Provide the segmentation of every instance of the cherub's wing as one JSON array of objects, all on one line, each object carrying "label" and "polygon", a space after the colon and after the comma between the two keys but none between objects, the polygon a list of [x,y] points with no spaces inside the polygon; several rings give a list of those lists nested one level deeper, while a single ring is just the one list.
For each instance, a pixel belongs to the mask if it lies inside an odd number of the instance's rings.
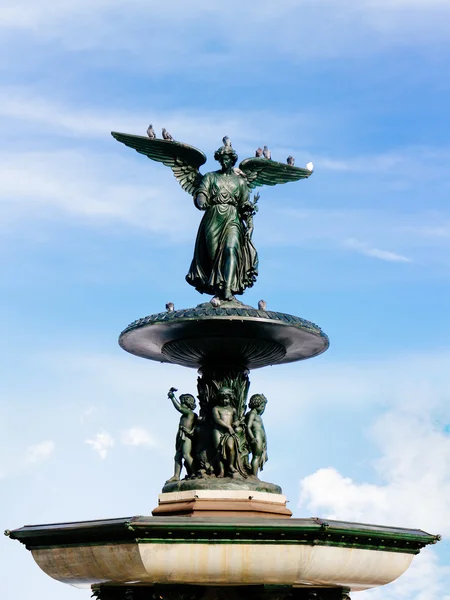
[{"label": "cherub's wing", "polygon": [[120,142],[134,149],[138,152],[145,155],[150,159],[162,163],[171,168],[176,178],[183,189],[190,194],[193,195],[200,184],[202,179],[202,176],[198,168],[206,162],[206,157],[204,153],[194,147],[179,142],[156,139],[140,136],[115,132],[111,132],[112,136]]},{"label": "cherub's wing", "polygon": [[249,188],[266,185],[272,186],[298,180],[309,177],[313,171],[281,163],[264,158],[246,158],[240,163],[239,168],[245,174]]}]

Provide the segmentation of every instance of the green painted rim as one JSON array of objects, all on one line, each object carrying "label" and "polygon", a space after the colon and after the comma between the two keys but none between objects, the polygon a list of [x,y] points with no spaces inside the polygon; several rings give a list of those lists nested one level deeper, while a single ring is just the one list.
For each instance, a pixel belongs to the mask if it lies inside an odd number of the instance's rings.
[{"label": "green painted rim", "polygon": [[28,526],[9,532],[9,536],[25,544],[29,550],[46,548],[133,543],[158,544],[251,544],[314,545],[375,550],[416,554],[427,545],[436,543],[441,537],[423,531],[335,521],[326,521],[317,518],[305,519],[271,519],[183,517],[132,517],[127,519],[119,519],[49,525]]}]

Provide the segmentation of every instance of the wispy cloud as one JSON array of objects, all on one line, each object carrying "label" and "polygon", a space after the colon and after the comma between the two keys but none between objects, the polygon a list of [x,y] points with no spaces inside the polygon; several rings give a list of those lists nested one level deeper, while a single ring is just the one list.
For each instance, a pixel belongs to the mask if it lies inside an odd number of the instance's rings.
[{"label": "wispy cloud", "polygon": [[134,181],[130,182],[135,166],[117,157],[78,151],[56,151],[37,153],[11,153],[0,155],[0,176],[2,180],[2,188],[0,192],[0,202],[3,206],[2,219],[8,221],[12,218],[35,219],[44,215],[70,219],[76,218],[101,224],[117,221],[158,233],[165,233],[179,239],[187,236],[185,224],[190,223],[195,227],[195,216],[186,194],[174,185],[172,196],[161,187],[161,178],[168,173],[157,172],[153,177],[153,185],[146,185],[144,169]]},{"label": "wispy cloud", "polygon": [[[93,4],[83,0],[71,0],[62,4],[42,0],[38,3],[28,0],[10,1],[3,8],[0,25],[6,31],[15,30],[30,33],[36,40],[48,40],[75,51],[97,50],[103,52],[117,53],[122,64],[126,65],[126,55],[140,53],[140,64],[144,63],[144,44],[153,69],[185,66],[191,62],[197,67],[236,64],[241,61],[243,52],[253,49],[263,38],[271,41],[271,55],[278,54],[298,61],[318,57],[353,56],[356,49],[358,54],[382,51],[387,47],[449,39],[442,16],[448,15],[448,3],[444,0],[401,0],[395,3],[384,0],[367,0],[359,2],[357,6],[349,0],[340,0],[332,3],[327,0],[283,0],[275,5],[268,0],[261,0],[256,11],[253,6],[230,0],[226,5],[218,4],[206,6],[204,0],[194,0],[188,4],[175,0],[168,5],[157,1],[157,6],[138,0],[113,0],[109,2],[102,0]],[[134,28],[135,36],[119,35],[126,26]],[[144,36],[149,22],[152,27],[152,37]],[[223,42],[220,47],[210,42],[219,39]],[[166,23],[170,23],[170,36],[166,35]]]},{"label": "wispy cloud", "polygon": [[105,459],[109,451],[114,445],[114,440],[112,436],[107,432],[103,431],[98,433],[91,439],[85,440],[85,443],[89,445],[97,452],[101,459]]},{"label": "wispy cloud", "polygon": [[26,452],[25,461],[26,464],[34,464],[42,461],[48,458],[54,451],[55,447],[55,443],[51,440],[47,440],[34,445],[29,447]]},{"label": "wispy cloud", "polygon": [[354,239],[347,239],[344,245],[348,248],[367,256],[379,259],[384,261],[391,262],[401,262],[405,263],[410,262],[412,260],[404,256],[391,251],[383,250],[373,247],[367,245]]},{"label": "wispy cloud", "polygon": [[274,138],[293,137],[289,131],[301,129],[303,142],[308,140],[312,128],[318,126],[320,121],[316,114],[308,110],[292,112],[287,115],[257,106],[244,112],[229,108],[182,108],[162,109],[157,102],[143,109],[141,100],[137,99],[133,110],[128,111],[114,107],[79,107],[70,102],[40,94],[40,89],[27,86],[2,86],[0,90],[0,118],[4,118],[4,126],[13,138],[28,134],[27,151],[42,140],[43,136],[52,136],[52,143],[57,145],[61,138],[70,136],[87,140],[96,138],[117,149],[117,142],[110,137],[110,130],[122,131],[144,136],[150,119],[159,137],[162,127],[166,127],[173,135],[175,139],[216,149],[224,134],[231,136],[235,146],[239,144],[253,153],[263,130],[265,136]]}]

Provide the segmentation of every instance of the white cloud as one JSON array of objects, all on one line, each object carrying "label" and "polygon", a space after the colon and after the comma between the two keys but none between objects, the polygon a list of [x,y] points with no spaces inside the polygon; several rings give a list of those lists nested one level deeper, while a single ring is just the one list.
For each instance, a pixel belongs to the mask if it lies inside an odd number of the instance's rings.
[{"label": "white cloud", "polygon": [[[450,535],[450,436],[448,432],[448,371],[437,355],[438,364],[433,365],[426,360],[407,359],[379,368],[372,364],[366,364],[355,381],[347,371],[347,382],[344,386],[352,398],[355,383],[361,403],[378,399],[380,406],[388,407],[370,425],[366,435],[378,450],[378,457],[365,469],[366,477],[358,481],[332,466],[323,467],[301,480],[299,505],[303,512],[328,518],[420,529],[436,534]],[[443,596],[449,598],[447,584],[450,573],[450,565],[440,564],[434,550],[428,549],[415,559],[410,571],[396,583],[382,590],[370,592],[374,598],[405,598],[417,600],[437,600]],[[367,390],[361,389],[357,382],[364,380]]]},{"label": "white cloud", "polygon": [[[331,467],[320,469],[302,480],[300,504],[315,512],[323,512],[330,518],[335,518],[409,527],[418,527],[436,533],[450,534],[450,437],[443,428],[437,410],[427,405],[424,397],[419,410],[416,402],[402,404],[378,417],[371,429],[371,437],[380,449],[381,456],[373,465],[375,476],[383,483],[373,484],[356,482]],[[422,395],[419,387],[416,398]]]},{"label": "white cloud", "polygon": [[[175,139],[202,146],[209,145],[215,149],[219,145],[224,134],[230,135],[235,146],[241,144],[249,145],[252,155],[262,130],[266,136],[278,138],[289,134],[293,129],[302,130],[302,139],[304,143],[311,128],[320,125],[317,116],[307,111],[286,114],[277,114],[270,110],[258,107],[244,112],[233,109],[184,109],[174,108],[169,111],[158,107],[145,105],[145,112],[141,101],[137,101],[134,111],[126,111],[115,108],[82,108],[68,104],[63,101],[40,95],[37,89],[28,87],[10,86],[1,86],[0,91],[0,116],[5,120],[3,125],[15,138],[20,134],[31,134],[27,143],[28,150],[44,136],[51,134],[54,138],[71,136],[85,139],[96,138],[110,144],[111,148],[119,148],[117,141],[110,137],[110,131],[122,131],[144,136],[150,119],[159,137],[163,125],[171,132]],[[131,153],[134,151],[121,147],[124,152]]]},{"label": "white cloud", "polygon": [[[141,67],[146,57],[153,71],[159,68],[182,68],[186,65],[213,67],[234,65],[242,61],[243,52],[253,51],[264,40],[270,40],[270,54],[281,54],[295,60],[306,60],[312,57],[354,56],[356,47],[358,55],[383,50],[387,47],[449,39],[444,17],[448,15],[449,7],[447,0],[366,0],[356,3],[351,0],[282,0],[276,4],[267,0],[261,0],[256,11],[253,5],[231,0],[225,5],[218,3],[208,4],[203,0],[193,0],[187,4],[179,0],[174,0],[169,4],[158,1],[151,3],[140,0],[101,0],[93,4],[83,0],[75,0],[59,3],[42,0],[35,2],[31,0],[9,0],[4,4],[0,18],[0,26],[6,31],[21,30],[39,40],[49,40],[72,50],[85,52],[92,49],[104,53],[104,61],[108,60],[107,51],[126,65],[130,53],[138,54]],[[211,43],[211,39],[220,39],[224,50]],[[150,22],[152,29],[152,37],[144,36]],[[132,26],[135,36],[123,35]]]},{"label": "white cloud", "polygon": [[420,556],[415,559],[406,573],[400,578],[388,586],[365,592],[364,597],[369,600],[450,600],[450,595],[448,592],[448,582],[450,578],[450,566],[445,566],[440,563],[434,551],[427,549],[421,552]]},{"label": "white cloud", "polygon": [[383,250],[376,248],[365,248],[360,251],[368,256],[369,256],[390,262],[410,262],[412,260],[402,255],[400,255],[390,251]]},{"label": "white cloud", "polygon": [[99,455],[101,459],[105,459],[107,455],[109,450],[114,446],[114,439],[109,433],[105,432],[100,432],[95,435],[93,439],[89,439],[85,440],[85,443],[91,446]]},{"label": "white cloud", "polygon": [[147,430],[141,427],[133,427],[123,431],[121,435],[121,440],[122,444],[132,446],[137,446],[152,447],[156,446],[156,443],[152,436],[149,434]]},{"label": "white cloud", "polygon": [[191,222],[194,230],[196,215],[185,192],[176,189],[175,182],[172,196],[159,186],[159,178],[167,172],[152,174],[152,185],[145,183],[146,170],[142,170],[134,182],[127,183],[135,172],[135,165],[113,156],[76,151],[55,151],[38,153],[0,154],[0,176],[2,183],[0,198],[2,209],[2,219],[8,223],[13,218],[38,218],[44,215],[62,218],[77,218],[81,220],[95,221],[99,224],[119,221],[135,227],[144,228],[154,233],[164,233],[178,239],[187,237],[187,223]]},{"label": "white cloud", "polygon": [[25,461],[26,464],[34,464],[43,460],[47,459],[53,452],[55,448],[55,444],[52,440],[47,440],[42,442],[35,445],[29,447],[26,452]]},{"label": "white cloud", "polygon": [[395,253],[391,251],[383,250],[377,248],[371,247],[365,244],[354,239],[349,239],[345,241],[345,246],[362,254],[382,260],[390,262],[411,262],[411,260],[405,256]]}]

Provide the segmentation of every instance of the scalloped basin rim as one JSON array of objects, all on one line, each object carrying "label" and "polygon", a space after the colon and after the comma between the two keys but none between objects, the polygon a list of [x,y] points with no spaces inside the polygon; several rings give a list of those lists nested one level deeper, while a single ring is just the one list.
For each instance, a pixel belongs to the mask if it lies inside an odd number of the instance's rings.
[{"label": "scalloped basin rim", "polygon": [[226,308],[214,308],[210,305],[201,305],[196,308],[155,314],[136,321],[126,328],[119,337],[119,343],[123,349],[137,356],[161,362],[168,362],[198,369],[210,363],[235,364],[251,369],[303,360],[319,355],[329,347],[329,340],[325,333],[315,324],[295,316],[276,312],[259,310],[243,306],[233,306]]}]

